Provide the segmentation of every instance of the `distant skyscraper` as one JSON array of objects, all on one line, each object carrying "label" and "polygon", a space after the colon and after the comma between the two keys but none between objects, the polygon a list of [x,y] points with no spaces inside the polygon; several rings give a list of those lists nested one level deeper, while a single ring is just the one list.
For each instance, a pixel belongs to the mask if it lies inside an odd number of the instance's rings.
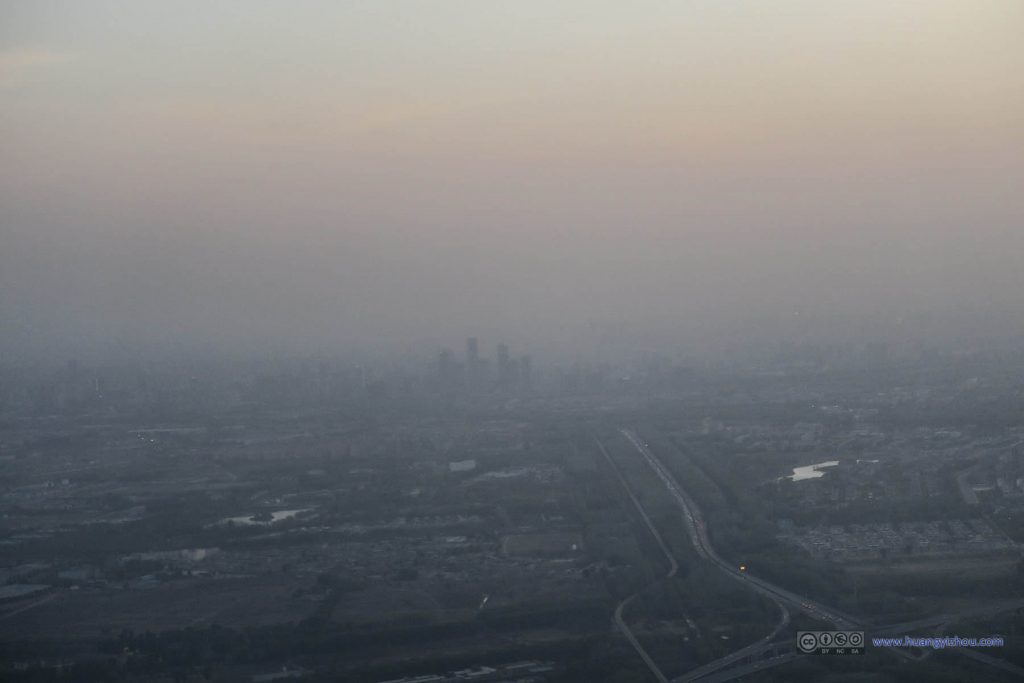
[{"label": "distant skyscraper", "polygon": [[445,349],[440,352],[438,359],[438,372],[441,391],[449,392],[455,389],[458,381],[458,366],[455,359],[455,355],[452,351]]},{"label": "distant skyscraper", "polygon": [[499,383],[504,386],[509,385],[512,379],[510,375],[510,369],[509,348],[507,344],[502,343],[497,346],[497,368]]},{"label": "distant skyscraper", "polygon": [[466,366],[467,382],[470,389],[477,389],[481,384],[483,372],[479,351],[478,339],[475,337],[468,337],[466,343]]}]

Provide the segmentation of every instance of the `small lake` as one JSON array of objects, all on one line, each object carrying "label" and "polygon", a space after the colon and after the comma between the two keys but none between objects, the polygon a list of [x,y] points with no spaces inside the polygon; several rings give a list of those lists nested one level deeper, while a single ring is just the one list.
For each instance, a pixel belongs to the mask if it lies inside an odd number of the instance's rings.
[{"label": "small lake", "polygon": [[810,465],[793,468],[793,474],[787,477],[793,481],[798,481],[819,478],[825,475],[824,469],[838,465],[839,461],[833,460]]},{"label": "small lake", "polygon": [[284,510],[271,513],[272,519],[263,521],[255,519],[255,515],[234,517],[221,520],[219,524],[225,524],[232,523],[238,525],[268,525],[278,521],[295,518],[298,514],[312,510],[308,508],[306,509]]}]

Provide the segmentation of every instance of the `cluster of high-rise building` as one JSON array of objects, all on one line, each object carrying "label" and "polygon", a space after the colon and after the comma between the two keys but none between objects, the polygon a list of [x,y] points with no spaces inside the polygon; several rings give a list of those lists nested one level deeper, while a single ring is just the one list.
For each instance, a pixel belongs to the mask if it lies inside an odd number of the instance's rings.
[{"label": "cluster of high-rise building", "polygon": [[496,352],[496,362],[493,368],[489,358],[481,357],[478,337],[470,337],[466,339],[465,358],[461,363],[453,351],[446,349],[440,352],[438,360],[438,371],[441,387],[446,390],[464,389],[472,391],[486,391],[490,390],[513,391],[529,388],[532,370],[530,356],[511,357],[508,344],[499,343]]}]

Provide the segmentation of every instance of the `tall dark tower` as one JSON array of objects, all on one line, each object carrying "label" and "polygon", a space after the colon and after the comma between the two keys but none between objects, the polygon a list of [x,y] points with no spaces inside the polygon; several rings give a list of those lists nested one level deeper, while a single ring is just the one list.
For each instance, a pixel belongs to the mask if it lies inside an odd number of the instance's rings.
[{"label": "tall dark tower", "polygon": [[509,348],[507,344],[502,343],[497,346],[497,367],[499,383],[506,386],[510,381],[510,369]]},{"label": "tall dark tower", "polygon": [[458,367],[455,358],[455,354],[449,350],[442,350],[439,355],[438,360],[438,369],[439,381],[442,391],[450,391],[454,390],[457,382],[457,373]]},{"label": "tall dark tower", "polygon": [[475,389],[481,385],[482,365],[479,355],[478,339],[475,337],[468,337],[466,343],[466,363],[467,383],[470,389]]}]

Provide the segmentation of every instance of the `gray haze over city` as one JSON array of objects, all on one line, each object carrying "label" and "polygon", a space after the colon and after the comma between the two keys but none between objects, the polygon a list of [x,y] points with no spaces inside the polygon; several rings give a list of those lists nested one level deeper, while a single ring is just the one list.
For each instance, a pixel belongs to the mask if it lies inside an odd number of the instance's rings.
[{"label": "gray haze over city", "polygon": [[542,1],[0,0],[0,681],[18,683],[998,683],[1024,680],[1024,1],[1020,0],[546,0]]},{"label": "gray haze over city", "polygon": [[580,340],[611,334],[615,346],[709,351],[747,339],[1007,341],[1024,331],[1023,254],[1024,112],[1022,9],[1016,2],[863,3],[695,4],[519,3],[505,7],[456,2],[412,8],[365,3],[223,3],[200,10],[150,3],[4,3],[0,32],[0,174],[0,327],[4,354],[118,356],[130,350],[190,349],[327,351],[343,346],[400,351],[423,345],[453,344],[473,331],[564,354],[591,351]]}]

